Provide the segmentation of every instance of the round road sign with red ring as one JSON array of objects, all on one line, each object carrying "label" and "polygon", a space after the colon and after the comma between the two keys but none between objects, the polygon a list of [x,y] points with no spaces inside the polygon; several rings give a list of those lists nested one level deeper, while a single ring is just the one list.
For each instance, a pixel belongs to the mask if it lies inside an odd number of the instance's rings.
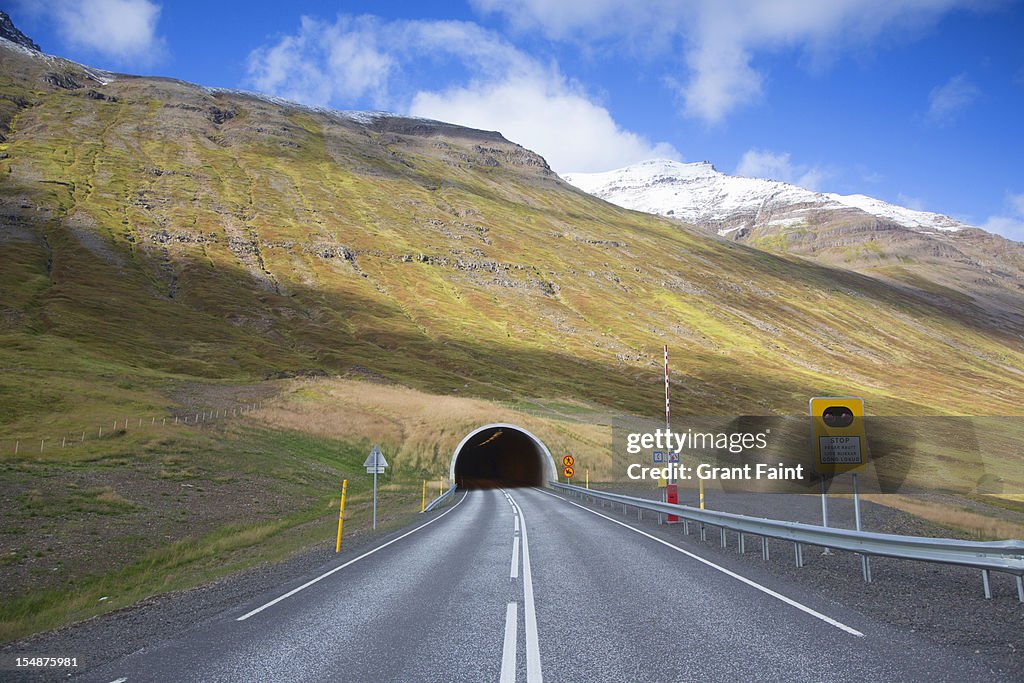
[{"label": "round road sign with red ring", "polygon": [[575,460],[573,456],[567,455],[563,457],[562,463],[565,467],[570,468],[575,464]]},{"label": "round road sign with red ring", "polygon": [[564,476],[568,479],[574,477],[575,472],[572,466],[566,466],[563,471]]}]

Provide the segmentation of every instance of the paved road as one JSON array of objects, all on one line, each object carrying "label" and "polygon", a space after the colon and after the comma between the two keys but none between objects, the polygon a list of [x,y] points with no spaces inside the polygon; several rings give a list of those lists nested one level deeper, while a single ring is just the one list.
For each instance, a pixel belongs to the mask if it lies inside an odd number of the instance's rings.
[{"label": "paved road", "polygon": [[335,566],[197,625],[183,633],[90,672],[81,680],[110,681],[418,681],[753,681],[990,681],[993,675],[968,660],[776,579],[770,587],[730,572],[692,553],[683,540],[635,528],[621,517],[586,508],[539,489],[489,490],[457,494],[455,504],[363,555],[338,561]]}]

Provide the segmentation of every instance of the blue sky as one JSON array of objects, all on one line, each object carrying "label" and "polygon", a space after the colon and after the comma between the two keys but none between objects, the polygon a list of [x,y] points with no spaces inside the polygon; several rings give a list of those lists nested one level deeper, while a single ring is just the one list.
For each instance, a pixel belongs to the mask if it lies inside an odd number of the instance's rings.
[{"label": "blue sky", "polygon": [[1024,3],[1020,0],[634,0],[467,0],[463,2],[294,2],[259,4],[221,0],[17,0],[7,8],[15,23],[47,51],[110,70],[170,76],[207,85],[255,90],[340,109],[384,109],[502,131],[509,138],[541,153],[558,172],[607,170],[657,156],[689,161],[709,160],[724,172],[786,180],[824,191],[866,194],[914,208],[939,212],[1024,241]]}]

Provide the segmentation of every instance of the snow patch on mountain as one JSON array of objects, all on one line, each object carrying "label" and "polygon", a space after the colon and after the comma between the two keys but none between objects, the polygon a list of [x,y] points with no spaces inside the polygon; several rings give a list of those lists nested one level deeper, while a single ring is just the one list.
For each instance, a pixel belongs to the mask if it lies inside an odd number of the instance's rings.
[{"label": "snow patch on mountain", "polygon": [[728,175],[720,172],[709,162],[684,163],[663,159],[654,159],[608,172],[563,174],[565,180],[583,191],[625,208],[676,218],[695,224],[716,226],[718,234],[728,234],[751,222],[781,226],[801,224],[800,213],[808,211],[853,208],[917,231],[954,231],[971,227],[945,215],[909,209],[863,195],[844,195],[816,192],[785,182]]}]

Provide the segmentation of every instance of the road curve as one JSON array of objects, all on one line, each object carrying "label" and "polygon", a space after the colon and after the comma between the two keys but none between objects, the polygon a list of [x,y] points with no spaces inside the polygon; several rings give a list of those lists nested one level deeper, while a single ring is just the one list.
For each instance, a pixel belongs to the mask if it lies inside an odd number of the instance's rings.
[{"label": "road curve", "polygon": [[719,567],[681,540],[657,538],[616,515],[583,507],[539,488],[459,492],[453,505],[356,558],[343,558],[318,572],[81,676],[76,680],[133,683],[144,681],[503,681],[736,681],[759,680],[832,681],[892,680],[929,682],[995,680],[987,669],[912,634],[902,632],[779,580],[767,586]]}]

